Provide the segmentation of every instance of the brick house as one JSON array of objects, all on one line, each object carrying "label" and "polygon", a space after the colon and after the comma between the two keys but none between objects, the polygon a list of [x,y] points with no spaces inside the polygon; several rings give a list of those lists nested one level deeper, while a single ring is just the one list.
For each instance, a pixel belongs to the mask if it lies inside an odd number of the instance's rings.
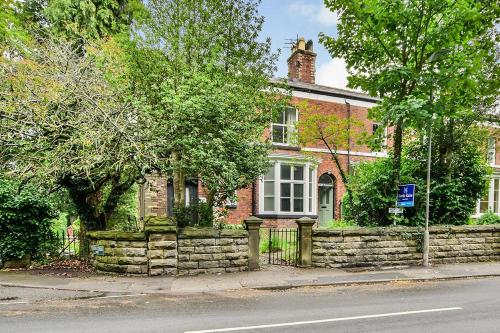
[{"label": "brick house", "polygon": [[[248,187],[237,191],[237,202],[228,202],[228,223],[239,223],[244,219],[252,215],[262,218],[267,226],[295,226],[294,219],[306,216],[317,219],[320,226],[327,225],[332,219],[341,219],[341,203],[345,190],[339,172],[326,148],[319,144],[314,146],[298,147],[292,144],[291,135],[295,129],[295,125],[301,116],[299,109],[295,106],[302,101],[306,101],[322,114],[336,114],[338,118],[354,119],[363,123],[368,134],[374,131],[380,125],[368,119],[368,110],[380,101],[364,93],[315,84],[315,55],[311,41],[307,42],[302,37],[293,48],[288,61],[288,84],[291,90],[292,98],[290,107],[286,109],[276,123],[270,124],[269,130],[264,134],[273,142],[273,149],[268,156],[273,165],[266,174]],[[146,185],[141,188],[139,196],[140,217],[152,215],[172,215],[173,195],[173,188],[166,178],[151,175]],[[490,192],[478,203],[476,217],[489,209],[500,214],[500,148],[495,149],[499,140],[491,138],[489,144],[489,158],[495,169],[491,182]],[[349,172],[357,163],[387,156],[386,150],[372,151],[367,147],[351,143],[347,148],[337,151],[343,169]],[[204,199],[203,189],[196,179],[186,180],[186,204]]]},{"label": "brick house", "polygon": [[[292,220],[305,216],[319,219],[319,224],[326,224],[330,221],[341,216],[341,200],[345,190],[336,167],[326,149],[320,145],[308,147],[298,147],[291,144],[291,135],[295,129],[295,125],[300,118],[300,112],[294,105],[305,100],[321,113],[333,113],[340,117],[361,120],[369,133],[379,126],[368,119],[368,109],[376,104],[378,100],[363,93],[319,85],[315,84],[315,63],[316,55],[313,50],[311,41],[306,42],[302,37],[293,48],[287,62],[289,71],[288,81],[292,94],[291,106],[285,110],[277,123],[270,124],[270,128],[266,135],[273,141],[273,149],[269,156],[274,165],[262,178],[255,181],[251,186],[237,191],[238,202],[228,203],[228,223],[238,223],[248,216],[253,215],[263,218],[267,225],[294,225]],[[170,215],[173,201],[173,188],[165,178],[152,175],[140,192],[140,216],[157,215]],[[352,143],[349,148],[338,152],[344,169],[364,160],[369,160],[386,155],[386,151],[374,152],[363,146]],[[186,182],[186,198],[188,204],[203,198],[202,186],[194,179]]]}]

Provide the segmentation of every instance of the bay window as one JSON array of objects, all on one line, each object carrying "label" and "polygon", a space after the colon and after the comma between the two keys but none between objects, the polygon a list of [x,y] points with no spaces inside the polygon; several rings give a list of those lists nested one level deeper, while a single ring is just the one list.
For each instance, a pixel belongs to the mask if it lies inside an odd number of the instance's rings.
[{"label": "bay window", "polygon": [[316,212],[315,201],[316,171],[312,164],[308,163],[300,164],[295,162],[281,161],[276,161],[260,181],[259,198],[259,214],[301,215],[308,214],[312,215]]}]

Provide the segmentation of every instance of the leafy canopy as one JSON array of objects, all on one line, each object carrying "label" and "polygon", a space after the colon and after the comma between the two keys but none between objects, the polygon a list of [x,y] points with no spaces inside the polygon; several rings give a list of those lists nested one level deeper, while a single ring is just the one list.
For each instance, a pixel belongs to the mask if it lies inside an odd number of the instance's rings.
[{"label": "leafy canopy", "polygon": [[248,0],[208,0],[204,1],[172,0],[152,0],[147,5],[151,18],[138,28],[140,32],[135,36],[140,51],[131,59],[135,64],[138,96],[145,111],[155,123],[154,132],[159,155],[170,158],[161,170],[174,175],[174,186],[183,184],[185,176],[200,177],[209,194],[209,201],[220,203],[235,190],[247,185],[263,172],[267,165],[267,151],[269,147],[261,138],[263,131],[269,124],[273,116],[284,104],[283,98],[269,82],[275,67],[276,56],[270,52],[270,41],[259,42],[258,37],[262,28],[263,18],[256,12],[260,1]]}]

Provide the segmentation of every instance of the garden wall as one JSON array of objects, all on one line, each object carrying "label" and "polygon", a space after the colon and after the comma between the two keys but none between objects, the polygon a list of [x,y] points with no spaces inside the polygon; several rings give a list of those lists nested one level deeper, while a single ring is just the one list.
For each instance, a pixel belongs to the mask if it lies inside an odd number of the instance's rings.
[{"label": "garden wall", "polygon": [[217,230],[208,228],[204,229],[185,228],[179,231],[178,236],[178,275],[195,275],[201,273],[219,273],[243,271],[248,269],[248,231],[244,230]]},{"label": "garden wall", "polygon": [[235,272],[248,270],[249,264],[249,233],[245,230],[216,230],[212,228],[191,228],[179,229],[167,223],[153,220],[145,226],[145,232],[94,231],[87,234],[90,241],[90,257],[95,268],[99,271],[131,274],[154,275],[194,275],[202,273],[218,273]]},{"label": "garden wall", "polygon": [[100,232],[89,232],[87,236],[90,241],[90,256],[96,269],[100,271],[134,274],[148,274],[147,243],[145,233],[118,232],[114,231],[102,231]]},{"label": "garden wall", "polygon": [[[385,228],[367,228],[328,230],[317,229],[312,232],[312,265],[318,267],[355,267],[413,265],[421,264],[422,258],[422,245],[423,235],[421,229],[404,227],[389,227]],[[500,225],[488,225],[486,226],[438,226],[430,228],[430,238],[429,257],[432,264],[500,261]]]}]

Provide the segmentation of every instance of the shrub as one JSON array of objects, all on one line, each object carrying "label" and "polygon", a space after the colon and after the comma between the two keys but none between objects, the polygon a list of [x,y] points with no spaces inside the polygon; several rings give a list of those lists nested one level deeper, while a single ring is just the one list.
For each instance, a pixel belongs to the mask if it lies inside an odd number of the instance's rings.
[{"label": "shrub", "polygon": [[354,228],[359,227],[354,221],[350,220],[333,220],[329,222],[327,226],[328,229],[347,228]]},{"label": "shrub", "polygon": [[52,203],[48,197],[33,187],[23,187],[19,192],[19,184],[8,180],[0,179],[0,257],[6,259],[19,259],[26,255],[31,255],[32,258],[38,258],[42,257],[44,253],[54,250],[56,240],[51,230],[52,219],[58,216],[54,208]]},{"label": "shrub", "polygon": [[[353,196],[352,208],[350,205],[346,195],[343,199],[343,219],[348,223],[361,226],[385,226],[393,223],[393,217],[388,213],[388,209],[395,206],[396,196],[396,192],[390,186],[392,163],[391,159],[379,159],[372,162],[368,162],[362,163],[356,166],[355,175],[350,176],[349,180]],[[402,167],[401,178],[403,182],[414,182],[414,180],[407,176],[407,168]],[[397,223],[407,225],[411,223],[407,217]],[[410,214],[414,215],[413,209],[406,209],[405,214]]]},{"label": "shrub", "polygon": [[[382,226],[390,225],[396,219],[398,225],[419,226],[424,224],[424,218],[426,199],[426,147],[416,142],[407,145],[401,162],[401,184],[412,183],[416,184],[415,193],[415,208],[404,208],[404,216],[395,216],[388,213],[389,207],[395,207],[396,191],[390,187],[391,181],[392,159],[381,159],[371,162],[362,163],[356,167],[356,175],[350,177],[350,184],[353,195],[353,206],[349,207],[349,202],[344,197],[343,204],[344,208],[343,212],[345,220],[351,221],[363,226],[369,226],[373,225]],[[488,168],[484,161],[484,157],[481,151],[473,144],[464,142],[455,151],[451,158],[449,169],[445,169],[438,159],[438,153],[434,150],[431,171],[430,223],[434,225],[439,224],[461,225],[466,224],[471,213],[475,209],[477,201],[484,192],[488,174]]]},{"label": "shrub", "polygon": [[490,211],[488,211],[488,212],[484,214],[479,218],[476,220],[476,224],[478,225],[495,224],[500,224],[500,216]]},{"label": "shrub", "polygon": [[214,224],[214,216],[212,207],[206,203],[201,201],[186,207],[185,206],[179,207],[174,207],[173,211],[177,222],[177,226],[182,228],[183,227],[191,226],[200,227],[212,227]]}]

